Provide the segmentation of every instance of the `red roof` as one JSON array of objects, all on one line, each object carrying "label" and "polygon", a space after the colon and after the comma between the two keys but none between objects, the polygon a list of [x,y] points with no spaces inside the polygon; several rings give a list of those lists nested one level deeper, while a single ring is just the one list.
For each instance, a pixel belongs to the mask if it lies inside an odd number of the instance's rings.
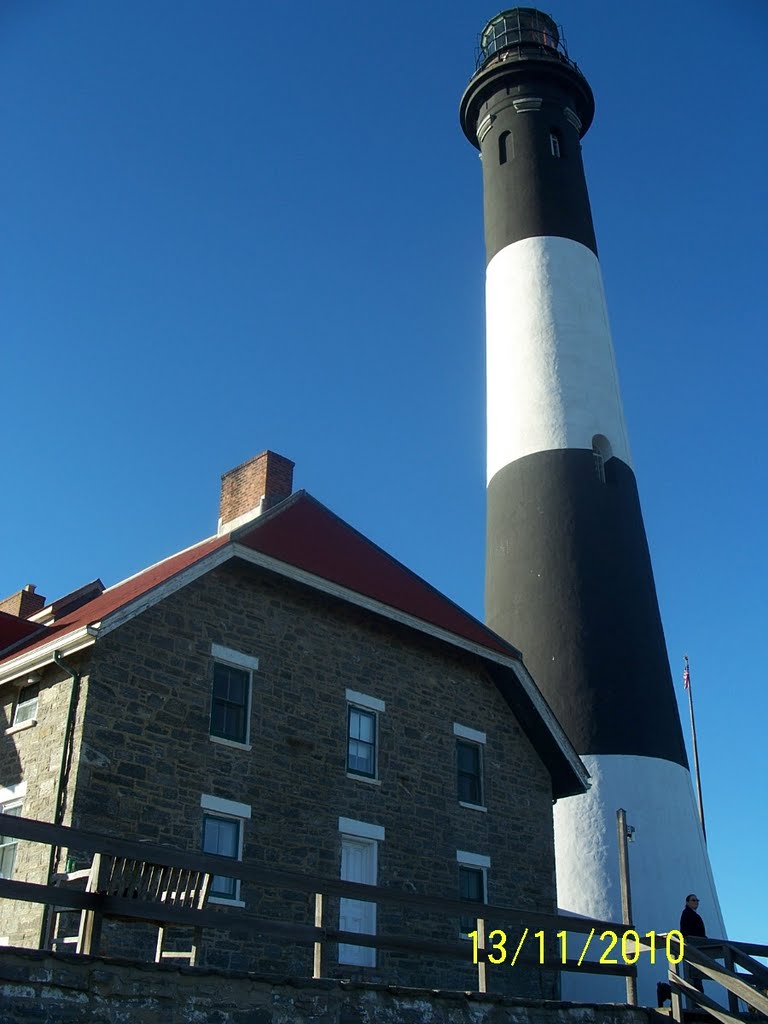
[{"label": "red roof", "polygon": [[34,632],[40,629],[38,625],[27,620],[5,612],[0,611],[0,651]]},{"label": "red roof", "polygon": [[37,635],[27,644],[21,644],[0,658],[0,665],[22,653],[26,653],[49,642],[56,637],[63,638],[69,634],[101,620],[111,613],[126,606],[134,599],[143,595],[228,542],[228,535],[208,540],[177,554],[106,590],[96,598],[84,604],[45,627],[42,635]]},{"label": "red roof", "polygon": [[[507,656],[519,657],[518,651],[302,490],[263,515],[232,533],[204,541],[157,564],[111,588],[45,627],[26,643],[20,643],[0,657],[0,664],[104,619],[232,541],[313,574],[461,637]],[[0,650],[24,636],[23,630],[14,636],[13,628],[0,620]],[[37,631],[39,626],[11,616],[4,616]]]}]

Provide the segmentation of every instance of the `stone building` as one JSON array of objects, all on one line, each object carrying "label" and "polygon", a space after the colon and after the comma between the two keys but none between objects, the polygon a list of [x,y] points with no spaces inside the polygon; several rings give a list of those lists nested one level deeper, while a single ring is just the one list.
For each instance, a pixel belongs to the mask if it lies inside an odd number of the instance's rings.
[{"label": "stone building", "polygon": [[[203,850],[264,865],[453,898],[466,898],[551,914],[556,909],[552,801],[585,790],[586,771],[530,678],[518,652],[303,491],[292,493],[292,463],[268,451],[223,476],[218,534],[106,590],[98,580],[49,605],[29,586],[0,605],[0,696],[7,722],[0,738],[0,806],[9,813],[196,851]],[[360,947],[335,947],[326,971],[443,987],[467,987],[472,978],[462,964],[409,960]],[[311,973],[310,947],[258,948],[218,931],[204,940],[202,963],[233,968]],[[333,910],[347,930],[421,934],[458,940],[463,923],[417,921],[373,904],[342,900]],[[210,903],[311,924],[307,895],[275,893],[217,876]],[[0,840],[0,871],[32,882],[47,879],[48,850],[34,844]],[[41,913],[39,906],[0,901],[0,936],[8,945],[38,945]],[[553,980],[534,972],[507,972],[504,987],[524,994],[554,995]],[[120,952],[117,928],[105,934],[106,952]]]}]

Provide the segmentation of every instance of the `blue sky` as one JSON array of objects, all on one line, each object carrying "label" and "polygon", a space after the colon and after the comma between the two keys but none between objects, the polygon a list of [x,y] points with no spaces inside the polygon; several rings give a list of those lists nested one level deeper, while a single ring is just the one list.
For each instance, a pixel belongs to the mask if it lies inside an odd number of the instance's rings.
[{"label": "blue sky", "polygon": [[[252,0],[68,0],[4,0],[0,8],[0,304],[3,419],[0,590],[5,595],[32,581],[51,600],[99,575],[107,585],[215,531],[220,473],[269,446],[295,460],[297,483],[472,612],[482,618],[484,543],[484,260],[480,163],[458,127],[458,100],[472,72],[477,35],[498,9],[473,0],[365,7],[343,0],[306,8]],[[546,8],[565,28],[568,47],[593,86],[598,107],[584,154],[629,429],[675,681],[688,732],[681,678],[683,653],[691,659],[711,856],[727,926],[736,939],[767,941],[760,896],[768,828],[759,794],[765,782],[767,705],[763,656],[766,618],[764,324],[767,213],[764,67],[768,10],[761,0],[627,4],[604,0],[565,0]]]}]

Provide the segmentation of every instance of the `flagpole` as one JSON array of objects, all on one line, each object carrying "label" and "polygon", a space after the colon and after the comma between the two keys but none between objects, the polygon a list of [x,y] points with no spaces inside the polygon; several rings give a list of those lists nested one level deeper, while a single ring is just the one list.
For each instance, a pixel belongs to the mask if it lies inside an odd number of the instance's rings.
[{"label": "flagpole", "polygon": [[703,835],[706,843],[706,831],[704,815],[697,743],[691,683],[688,655],[684,655],[684,671],[683,676],[684,686],[687,691],[691,725],[695,779],[698,808]]}]

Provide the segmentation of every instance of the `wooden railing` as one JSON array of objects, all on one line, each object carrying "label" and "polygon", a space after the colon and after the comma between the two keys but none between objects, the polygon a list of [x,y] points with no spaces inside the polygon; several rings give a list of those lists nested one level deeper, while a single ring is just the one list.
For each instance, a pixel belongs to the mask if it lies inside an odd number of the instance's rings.
[{"label": "wooden railing", "polygon": [[[669,969],[669,983],[672,989],[672,1014],[677,1023],[683,1020],[683,997],[687,998],[692,1006],[706,1011],[724,1024],[743,1024],[738,1000],[743,1000],[754,1013],[768,1017],[768,968],[753,957],[768,957],[768,945],[690,937],[686,940],[681,963]],[[715,981],[726,989],[728,998],[727,1008],[696,987],[694,979]],[[736,967],[743,968],[737,973]]]},{"label": "wooden railing", "polygon": [[[472,963],[475,942],[415,938],[412,934],[367,934],[339,930],[325,922],[324,900],[331,896],[379,904],[394,904],[418,914],[446,918],[446,934],[455,934],[459,917],[476,917],[479,904],[298,873],[252,866],[229,858],[132,841],[15,816],[3,816],[1,826],[3,835],[68,850],[147,862],[172,868],[233,878],[265,888],[314,894],[314,923],[307,925],[262,918],[238,908],[192,909],[98,892],[84,892],[24,881],[0,879],[0,897],[85,912],[107,919],[118,918],[161,924],[236,931],[238,936],[271,936],[287,942],[313,946],[313,977],[321,977],[324,944],[332,942],[399,952],[435,956]],[[482,904],[482,918],[477,920],[477,991],[487,991],[489,955],[494,957],[494,947],[482,938],[496,928],[503,929],[510,938],[540,932],[547,936],[547,949],[559,931],[591,936],[608,930],[620,938],[632,927],[615,922],[535,913],[498,905]],[[537,945],[532,941],[526,950],[520,949],[516,963],[523,967],[608,974],[636,979],[636,966],[607,964],[553,955],[542,964]]]}]

